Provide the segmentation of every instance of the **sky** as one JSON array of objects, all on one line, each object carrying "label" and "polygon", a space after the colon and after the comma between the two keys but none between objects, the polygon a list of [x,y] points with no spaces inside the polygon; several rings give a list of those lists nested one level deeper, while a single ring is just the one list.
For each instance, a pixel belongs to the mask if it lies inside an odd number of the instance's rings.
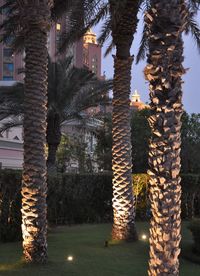
[{"label": "sky", "polygon": [[[184,82],[183,87],[183,99],[184,109],[189,113],[200,113],[200,51],[198,51],[196,44],[191,36],[184,36],[184,56],[185,58],[184,63],[184,67],[189,69],[183,78]],[[141,100],[144,102],[149,102],[148,82],[144,80],[143,70],[147,62],[143,61],[136,65],[134,61],[132,68],[132,74],[131,89],[132,93],[136,88],[138,90],[141,96]],[[103,46],[102,51],[102,74],[105,70],[106,78],[113,78],[113,59],[112,54],[116,53],[114,51],[105,58],[103,56],[108,43]],[[140,20],[137,33],[134,39],[133,44],[131,50],[131,54],[136,56],[139,47],[142,30],[142,20]],[[94,32],[98,35],[100,32],[102,23],[98,23],[100,24],[93,28]],[[198,15],[198,20],[200,23],[200,15]]]}]

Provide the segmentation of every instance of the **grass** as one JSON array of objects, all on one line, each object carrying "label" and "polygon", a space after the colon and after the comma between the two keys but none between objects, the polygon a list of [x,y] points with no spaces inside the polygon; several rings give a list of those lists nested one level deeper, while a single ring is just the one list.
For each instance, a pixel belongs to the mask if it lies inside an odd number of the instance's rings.
[{"label": "grass", "polygon": [[[22,251],[20,243],[14,243],[0,244],[0,276],[7,276],[67,276],[133,276],[131,275],[142,276],[147,275],[148,249],[148,241],[139,241],[135,243],[116,243],[106,248],[104,246],[105,240],[109,239],[109,235],[111,230],[111,225],[105,224],[100,225],[87,225],[68,227],[59,227],[55,229],[49,234],[48,243],[49,260],[47,264],[43,265],[26,265],[21,261]],[[195,276],[200,276],[200,265],[192,263],[186,260],[180,259],[181,267],[180,276],[186,276],[190,275]],[[137,224],[138,231],[140,238],[143,233],[148,234],[148,224],[139,222]],[[184,223],[183,230],[184,245],[191,244],[191,236]],[[74,257],[74,262],[68,262],[66,257],[70,255]]]}]

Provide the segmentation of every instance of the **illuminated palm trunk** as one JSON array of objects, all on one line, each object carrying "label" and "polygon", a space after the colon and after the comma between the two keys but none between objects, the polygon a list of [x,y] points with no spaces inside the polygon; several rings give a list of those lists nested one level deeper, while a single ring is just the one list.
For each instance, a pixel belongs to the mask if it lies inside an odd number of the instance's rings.
[{"label": "illuminated palm trunk", "polygon": [[181,211],[180,160],[181,136],[181,117],[183,112],[182,103],[182,75],[185,71],[182,65],[183,61],[183,46],[182,33],[186,17],[184,1],[178,0],[169,0],[167,1],[151,0],[151,10],[146,15],[146,21],[149,27],[149,47],[148,64],[145,69],[145,75],[150,84],[150,94],[152,114],[149,119],[152,135],[149,147],[149,164],[150,168],[148,172],[150,179],[150,197],[152,216],[150,228],[150,253],[149,270],[148,272],[150,276],[179,275],[179,262],[178,258],[180,251],[179,245],[181,238],[180,230],[181,226],[181,219],[180,215]]},{"label": "illuminated palm trunk", "polygon": [[132,164],[131,141],[130,118],[130,94],[131,72],[131,68],[133,59],[130,55],[130,49],[137,26],[137,15],[139,7],[138,1],[128,0],[122,13],[120,23],[115,26],[115,1],[110,1],[111,16],[113,21],[112,32],[113,41],[116,46],[116,55],[114,58],[114,70],[113,93],[113,103],[112,126],[112,136],[113,140],[112,153],[113,186],[113,221],[112,238],[116,240],[127,240],[129,241],[138,239],[135,227],[135,199],[133,195],[132,182]]},{"label": "illuminated palm trunk", "polygon": [[46,137],[46,124],[47,102],[47,33],[49,25],[50,11],[50,1],[27,1],[22,5],[20,0],[22,17],[24,17],[24,28],[32,30],[25,35],[25,75],[24,126],[24,159],[23,170],[22,193],[22,227],[24,256],[26,261],[31,262],[44,263],[47,258],[47,240],[46,242],[47,227],[46,214],[47,216],[46,199],[47,190],[46,171],[45,149]]}]

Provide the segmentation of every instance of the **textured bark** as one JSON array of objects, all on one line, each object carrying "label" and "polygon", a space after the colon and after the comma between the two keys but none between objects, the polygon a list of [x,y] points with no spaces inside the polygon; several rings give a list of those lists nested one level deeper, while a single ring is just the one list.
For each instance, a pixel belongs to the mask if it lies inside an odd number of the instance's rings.
[{"label": "textured bark", "polygon": [[46,261],[47,257],[47,244],[46,237],[47,229],[46,212],[47,214],[46,201],[47,186],[46,181],[46,167],[45,152],[46,134],[47,92],[47,31],[49,26],[50,10],[50,1],[26,1],[26,4],[21,5],[21,9],[22,19],[24,23],[24,28],[27,32],[25,36],[25,94],[24,107],[25,111],[24,116],[24,159],[22,185],[22,224],[23,244],[25,260],[29,262],[33,262],[42,263]]},{"label": "textured bark", "polygon": [[131,137],[130,124],[130,108],[129,110],[130,102],[130,91],[131,67],[133,58],[131,57],[126,60],[120,60],[115,57],[114,64],[115,69],[113,93],[113,104],[112,127],[113,143],[112,152],[113,160],[112,158],[113,180],[113,213],[114,217],[113,225],[112,238],[119,240],[130,240],[136,238],[135,223],[135,200],[133,196],[132,183]]},{"label": "textured bark", "polygon": [[149,47],[148,64],[145,69],[145,75],[150,84],[150,94],[152,114],[149,119],[149,123],[152,131],[152,137],[149,147],[149,164],[150,168],[148,172],[150,179],[150,198],[152,215],[150,230],[150,250],[149,275],[154,276],[175,275],[179,275],[179,263],[178,258],[180,251],[179,245],[181,238],[180,231],[181,219],[180,215],[181,211],[181,200],[180,171],[181,123],[181,116],[183,112],[182,103],[182,75],[185,71],[182,65],[183,59],[183,47],[182,32],[185,26],[186,14],[184,5],[184,1],[174,0],[167,1],[151,0],[151,9],[146,15],[146,21],[149,27]]},{"label": "textured bark", "polygon": [[[116,1],[110,0],[110,10],[112,22],[112,33],[113,41],[116,46],[116,55],[114,58],[113,104],[112,125],[112,139],[113,137],[112,156],[113,184],[113,221],[112,238],[116,240],[125,240],[129,241],[138,239],[135,227],[135,199],[133,195],[132,184],[132,161],[131,142],[130,119],[130,93],[131,71],[131,67],[133,59],[130,55],[130,49],[137,26],[137,15],[139,7],[138,1],[132,0],[127,1],[123,11],[116,11]],[[120,20],[116,18],[117,13],[120,17]]]}]

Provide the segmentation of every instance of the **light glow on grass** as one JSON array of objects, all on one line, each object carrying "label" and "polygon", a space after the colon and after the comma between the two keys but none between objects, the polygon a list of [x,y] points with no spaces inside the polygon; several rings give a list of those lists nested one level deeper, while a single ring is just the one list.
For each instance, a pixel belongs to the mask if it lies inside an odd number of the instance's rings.
[{"label": "light glow on grass", "polygon": [[14,270],[19,269],[23,266],[23,261],[21,260],[15,263],[11,263],[3,264],[1,262],[0,267],[0,271],[10,271]]}]

